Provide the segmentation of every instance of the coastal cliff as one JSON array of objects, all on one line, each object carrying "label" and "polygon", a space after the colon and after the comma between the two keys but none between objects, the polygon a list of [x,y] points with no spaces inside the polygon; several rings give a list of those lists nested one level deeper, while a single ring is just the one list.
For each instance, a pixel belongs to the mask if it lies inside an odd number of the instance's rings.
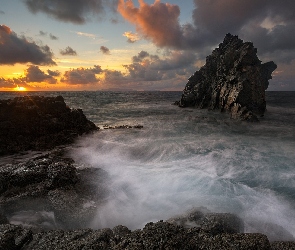
[{"label": "coastal cliff", "polygon": [[268,80],[272,78],[271,74],[278,67],[273,61],[262,64],[257,55],[257,50],[251,42],[244,42],[236,36],[227,34],[218,48],[214,49],[211,55],[207,56],[206,60],[206,64],[193,74],[188,80],[179,103],[179,107],[187,107],[191,106],[201,108],[206,108],[212,110],[226,111],[230,113],[232,118],[250,121],[257,121],[259,116],[263,116],[266,109],[265,92],[269,84]]}]

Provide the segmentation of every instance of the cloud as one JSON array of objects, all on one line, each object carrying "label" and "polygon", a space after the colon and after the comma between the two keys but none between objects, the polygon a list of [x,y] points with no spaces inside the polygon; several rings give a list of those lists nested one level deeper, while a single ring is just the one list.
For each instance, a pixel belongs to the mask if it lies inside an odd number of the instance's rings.
[{"label": "cloud", "polygon": [[5,79],[2,77],[0,77],[0,88],[12,88],[16,87],[16,86],[13,80],[9,79]]},{"label": "cloud", "polygon": [[47,69],[48,75],[53,76],[53,77],[60,76],[61,73],[58,71],[53,71],[48,69],[48,71]]},{"label": "cloud", "polygon": [[130,32],[129,30],[128,32],[124,32],[123,36],[127,37],[127,42],[132,43],[134,43],[138,41],[139,39],[140,41],[140,38],[138,34]]},{"label": "cloud", "polygon": [[179,47],[180,39],[178,38],[182,36],[181,27],[178,20],[180,14],[180,10],[178,6],[167,3],[166,4],[162,3],[158,0],[156,0],[154,4],[148,5],[143,0],[139,0],[139,8],[135,7],[132,1],[119,0],[118,6],[118,10],[121,15],[127,20],[135,25],[138,32],[148,39],[152,40],[154,44],[160,47],[168,46],[175,47]]},{"label": "cloud", "polygon": [[109,55],[110,54],[110,50],[106,47],[105,46],[101,46],[100,49],[100,51],[104,54]]},{"label": "cloud", "polygon": [[47,32],[41,31],[40,29],[39,34],[41,36],[47,36]]},{"label": "cloud", "polygon": [[51,40],[59,40],[57,39],[59,38],[54,35],[50,33],[49,36]]},{"label": "cloud", "polygon": [[[58,40],[58,37],[57,37],[50,33],[49,36],[50,39],[53,40]],[[41,36],[47,36],[47,32],[45,32],[41,30],[39,32],[40,37]]]},{"label": "cloud", "polygon": [[[195,7],[192,12],[192,18],[193,22],[182,25],[179,22],[180,10],[178,6],[167,3],[161,3],[160,0],[156,0],[153,4],[148,5],[143,0],[139,0],[139,6],[135,7],[132,0],[125,1],[119,0],[118,7],[118,11],[126,20],[135,25],[137,32],[141,34],[143,38],[150,40],[158,47],[185,50],[193,50],[204,55],[211,53],[212,47],[217,46],[224,38],[225,34],[230,33],[234,34],[247,41],[252,41],[262,56],[277,51],[281,52],[282,55],[286,55],[285,51],[289,52],[295,50],[295,17],[294,13],[295,5],[295,1],[289,0],[284,1],[284,4],[276,0],[263,0],[259,1],[253,0],[246,1],[226,0],[216,0],[210,1],[198,0],[194,0]],[[283,61],[285,57],[278,59]]]},{"label": "cloud", "polygon": [[97,36],[94,34],[90,33],[78,32],[73,32],[80,36],[84,36],[92,39],[95,40]]},{"label": "cloud", "polygon": [[2,64],[13,65],[17,63],[32,63],[38,65],[56,65],[52,58],[53,58],[53,54],[50,49],[47,45],[43,46],[38,46],[34,41],[29,41],[24,37],[18,37],[16,33],[12,32],[10,28],[4,25],[0,25],[0,65]]},{"label": "cloud", "polygon": [[82,68],[72,69],[70,70],[65,72],[61,80],[61,82],[68,83],[66,84],[71,84],[75,85],[80,84],[84,85],[87,84],[95,84],[99,82],[101,80],[95,75],[103,72],[103,71],[100,66],[96,65],[95,64],[93,68],[86,68],[80,67]]},{"label": "cloud", "polygon": [[70,0],[45,0],[47,1],[41,0],[24,0],[26,5],[31,12],[35,14],[35,13],[40,12],[44,13],[53,18],[65,22],[69,22],[77,24],[83,24],[88,20],[90,16],[102,16],[106,8],[112,10],[114,10],[117,4],[116,0],[111,1],[103,0],[74,0],[76,1]]},{"label": "cloud", "polygon": [[77,56],[77,52],[70,47],[68,45],[65,49],[61,50],[60,49],[60,54],[64,56],[67,55],[73,56]]},{"label": "cloud", "polygon": [[196,69],[194,65],[196,61],[196,55],[190,52],[180,51],[170,51],[166,57],[161,58],[157,55],[150,55],[147,51],[142,51],[136,56],[132,56],[132,63],[124,66],[128,73],[129,80],[138,81],[158,81],[176,78],[179,76],[183,76],[188,78]]},{"label": "cloud", "polygon": [[25,75],[24,80],[25,78],[26,82],[38,82],[38,83],[42,82],[46,82],[50,84],[56,84],[57,82],[57,81],[52,75],[48,74],[47,74],[43,71],[37,66],[31,65],[25,71]]},{"label": "cloud", "polygon": [[5,12],[1,10],[0,10],[0,15],[3,14],[4,16]]},{"label": "cloud", "polygon": [[0,77],[0,88],[12,89],[17,87],[18,86],[24,87],[26,88],[30,88],[31,86],[27,84],[26,79],[22,77],[18,78],[6,79],[2,77]]}]

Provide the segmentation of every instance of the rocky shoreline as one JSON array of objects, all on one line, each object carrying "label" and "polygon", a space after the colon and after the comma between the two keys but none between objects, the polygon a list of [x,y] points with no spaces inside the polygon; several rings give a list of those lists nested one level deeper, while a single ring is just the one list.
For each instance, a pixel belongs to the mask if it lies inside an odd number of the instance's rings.
[{"label": "rocky shoreline", "polygon": [[[62,97],[27,97],[0,101],[1,151],[2,156],[11,154],[16,157],[16,152],[22,152],[26,150],[44,150],[28,159],[9,162],[0,160],[0,249],[109,249],[274,249],[295,249],[295,242],[271,241],[265,235],[257,233],[244,233],[243,221],[233,214],[213,213],[203,208],[197,208],[184,215],[172,218],[166,221],[150,222],[142,229],[132,231],[120,224],[116,227],[96,230],[87,228],[91,223],[100,207],[108,199],[108,188],[109,180],[108,173],[101,169],[75,163],[71,158],[67,157],[67,148],[60,145],[67,145],[83,134],[99,130],[96,126],[86,118],[81,110],[74,110],[67,107]],[[131,128],[128,126],[118,126],[119,129]],[[132,128],[142,128],[142,126],[135,126]]]},{"label": "rocky shoreline", "polygon": [[45,150],[52,149],[59,145],[71,144],[78,136],[100,129],[95,124],[86,118],[81,109],[72,109],[67,106],[62,96],[53,97],[35,96],[24,96],[22,97],[15,97],[14,99],[0,100],[0,156],[27,150]]}]

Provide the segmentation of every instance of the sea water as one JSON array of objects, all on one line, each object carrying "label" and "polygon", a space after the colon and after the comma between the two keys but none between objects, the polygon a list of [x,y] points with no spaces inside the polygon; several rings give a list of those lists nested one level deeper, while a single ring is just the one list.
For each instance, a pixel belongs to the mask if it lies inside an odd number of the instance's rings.
[{"label": "sea water", "polygon": [[[267,111],[258,124],[231,120],[229,114],[193,108],[180,108],[171,104],[181,98],[181,92],[34,92],[28,94],[51,96],[63,95],[67,105],[73,108],[82,108],[85,115],[99,127],[122,125],[142,125],[143,129],[102,129],[97,133],[79,138],[69,153],[77,163],[89,164],[96,168],[101,168],[108,172],[110,179],[108,188],[110,193],[104,204],[99,208],[95,219],[90,226],[94,228],[112,227],[121,224],[131,229],[141,228],[148,222],[168,219],[194,208],[203,207],[213,212],[222,213],[235,213],[245,222],[245,232],[260,232],[274,238],[293,239],[295,235],[295,92],[266,92]],[[1,99],[12,98],[20,93],[0,93]]]}]

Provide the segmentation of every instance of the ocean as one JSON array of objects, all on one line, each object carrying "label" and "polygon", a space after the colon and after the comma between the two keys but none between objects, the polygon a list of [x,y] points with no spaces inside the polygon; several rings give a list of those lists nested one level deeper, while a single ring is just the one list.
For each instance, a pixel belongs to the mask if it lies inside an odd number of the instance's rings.
[{"label": "ocean", "polygon": [[[171,104],[181,99],[181,92],[98,92],[0,92],[0,100],[26,94],[52,96],[62,95],[69,107],[82,109],[87,118],[101,128],[97,133],[81,137],[69,150],[69,155],[78,163],[85,164],[104,169],[110,176],[109,197],[97,211],[97,216],[89,227],[96,228],[112,227],[121,224],[131,229],[142,228],[147,222],[167,219],[176,215],[182,214],[191,209],[201,207],[212,212],[223,213],[235,213],[245,222],[245,232],[260,232],[269,236],[282,234],[294,240],[295,234],[295,92],[266,92],[267,111],[258,124],[231,120],[229,114],[193,108],[180,108]],[[102,129],[106,126],[118,126],[120,125],[142,125],[143,129]]]}]

